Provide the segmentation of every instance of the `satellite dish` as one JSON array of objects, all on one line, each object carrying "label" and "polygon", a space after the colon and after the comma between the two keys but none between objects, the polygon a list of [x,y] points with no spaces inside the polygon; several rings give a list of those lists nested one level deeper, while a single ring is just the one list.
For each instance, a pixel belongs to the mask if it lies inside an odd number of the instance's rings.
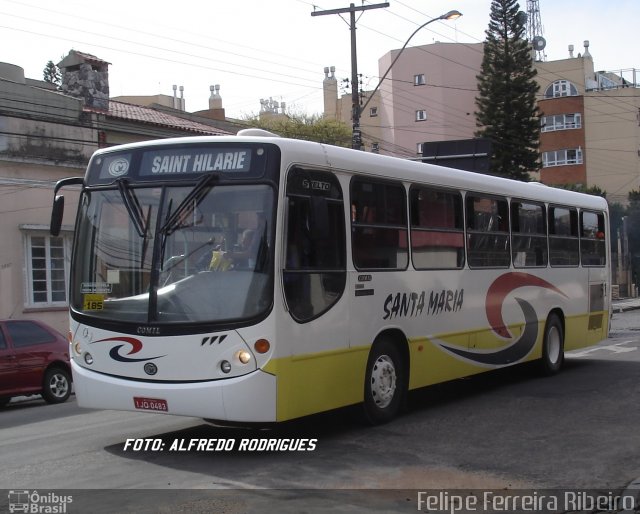
[{"label": "satellite dish", "polygon": [[546,40],[541,36],[535,36],[532,43],[533,45],[534,50],[538,51],[542,51],[546,46]]}]

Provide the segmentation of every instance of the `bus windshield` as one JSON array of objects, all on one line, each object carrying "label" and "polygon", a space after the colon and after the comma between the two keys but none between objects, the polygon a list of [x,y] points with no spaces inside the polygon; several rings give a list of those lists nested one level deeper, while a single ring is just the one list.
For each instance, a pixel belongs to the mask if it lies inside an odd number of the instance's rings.
[{"label": "bus windshield", "polygon": [[71,292],[72,309],[82,314],[111,321],[139,323],[222,323],[253,319],[265,313],[272,303],[273,280],[272,237],[273,229],[274,189],[266,184],[218,184],[216,180],[205,179],[197,183],[135,187],[121,180],[112,188],[87,189],[83,194],[78,220]]}]

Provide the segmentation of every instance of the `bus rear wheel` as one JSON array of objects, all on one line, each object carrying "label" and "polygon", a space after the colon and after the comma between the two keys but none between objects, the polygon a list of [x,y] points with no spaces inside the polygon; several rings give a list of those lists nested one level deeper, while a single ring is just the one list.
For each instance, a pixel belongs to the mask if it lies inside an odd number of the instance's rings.
[{"label": "bus rear wheel", "polygon": [[388,422],[396,416],[400,409],[406,392],[406,374],[404,364],[397,346],[387,339],[383,339],[373,345],[368,359],[365,378],[364,397],[364,413],[366,421],[372,424],[379,424]]},{"label": "bus rear wheel", "polygon": [[560,318],[555,314],[550,314],[547,320],[545,327],[542,354],[540,363],[541,371],[546,375],[552,375],[558,373],[562,366],[564,359],[564,333],[562,324]]}]

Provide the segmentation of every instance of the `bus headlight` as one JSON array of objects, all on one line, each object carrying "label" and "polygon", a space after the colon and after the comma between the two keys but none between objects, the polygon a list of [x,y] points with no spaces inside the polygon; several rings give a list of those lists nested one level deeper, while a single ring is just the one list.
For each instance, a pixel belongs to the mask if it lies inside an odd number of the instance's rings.
[{"label": "bus headlight", "polygon": [[84,360],[87,365],[92,365],[94,361],[92,355],[88,352],[84,354]]},{"label": "bus headlight", "polygon": [[231,370],[231,365],[228,360],[224,360],[220,363],[220,367],[223,373],[228,374]]},{"label": "bus headlight", "polygon": [[246,364],[250,361],[251,357],[251,355],[248,351],[244,350],[240,350],[236,355],[238,359],[242,364]]}]

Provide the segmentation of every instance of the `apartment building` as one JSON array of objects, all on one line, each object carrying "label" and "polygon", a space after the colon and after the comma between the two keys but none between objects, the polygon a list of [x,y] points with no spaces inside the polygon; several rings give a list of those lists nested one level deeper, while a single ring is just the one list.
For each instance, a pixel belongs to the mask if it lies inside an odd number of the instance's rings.
[{"label": "apartment building", "polygon": [[[417,158],[422,155],[422,143],[429,141],[442,141],[472,138],[476,129],[475,113],[475,98],[477,91],[477,77],[482,60],[483,44],[439,43],[407,48],[402,52],[393,49],[378,60],[379,73],[381,77],[397,57],[387,76],[373,98],[369,100],[371,92],[363,91],[361,104],[369,103],[362,112],[360,123],[366,150],[376,149],[379,153],[407,158]],[[337,97],[337,79],[328,87],[325,69],[325,116],[331,116],[351,125],[351,96]]]},{"label": "apartment building", "polygon": [[594,61],[589,49],[589,41],[584,41],[584,50],[574,55],[574,47],[570,45],[568,58],[554,61],[536,62],[537,80],[540,86],[538,106],[542,112],[540,146],[542,167],[539,180],[548,184],[581,184],[588,187],[597,186],[607,192],[607,198],[612,202],[626,203],[629,191],[640,189],[640,70],[594,71]]}]

